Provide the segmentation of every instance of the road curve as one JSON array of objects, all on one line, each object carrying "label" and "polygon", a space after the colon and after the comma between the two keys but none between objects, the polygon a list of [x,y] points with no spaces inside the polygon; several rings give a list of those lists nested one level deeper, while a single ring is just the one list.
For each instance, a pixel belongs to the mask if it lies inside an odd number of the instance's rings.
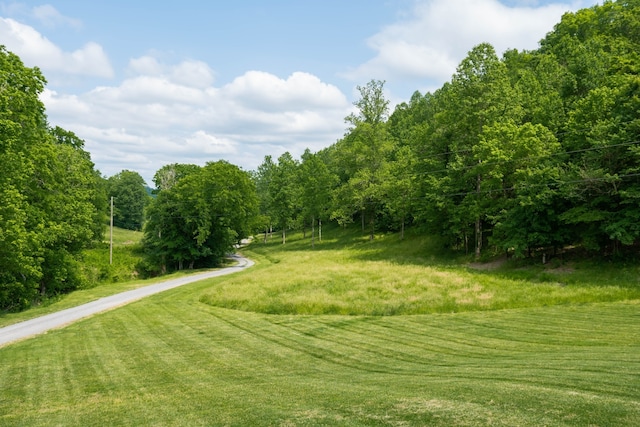
[{"label": "road curve", "polygon": [[238,255],[233,255],[232,258],[238,261],[237,265],[217,270],[209,271],[166,281],[102,298],[88,303],[43,316],[0,328],[0,347],[12,342],[34,336],[55,328],[59,328],[86,317],[117,307],[122,306],[145,297],[177,287],[205,279],[231,274],[252,266],[252,261]]}]

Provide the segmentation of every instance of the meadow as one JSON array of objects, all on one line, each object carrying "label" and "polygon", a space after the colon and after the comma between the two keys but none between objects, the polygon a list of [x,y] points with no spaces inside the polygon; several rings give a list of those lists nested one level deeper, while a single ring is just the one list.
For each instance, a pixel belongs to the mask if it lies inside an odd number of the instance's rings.
[{"label": "meadow", "polygon": [[22,342],[0,348],[0,425],[147,425],[414,426],[635,426],[640,419],[640,274],[636,265],[572,263],[522,265],[510,262],[489,270],[470,266],[466,259],[446,252],[435,241],[415,234],[402,241],[395,235],[379,236],[371,243],[353,230],[334,229],[311,251],[309,239],[295,234],[282,246],[275,237],[266,244],[256,241],[242,251],[258,264],[241,273],[175,289]]}]

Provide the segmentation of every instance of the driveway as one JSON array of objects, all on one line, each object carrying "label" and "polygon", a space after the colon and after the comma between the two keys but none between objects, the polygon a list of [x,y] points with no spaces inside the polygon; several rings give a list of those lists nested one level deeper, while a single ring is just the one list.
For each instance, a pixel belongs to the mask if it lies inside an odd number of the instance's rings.
[{"label": "driveway", "polygon": [[231,274],[252,266],[253,262],[235,254],[232,258],[238,261],[237,265],[217,270],[204,272],[180,278],[169,280],[133,290],[109,296],[81,305],[43,316],[0,328],[0,347],[9,343],[31,337],[45,332],[52,329],[59,328],[86,317],[121,306],[154,294],[201,280]]}]

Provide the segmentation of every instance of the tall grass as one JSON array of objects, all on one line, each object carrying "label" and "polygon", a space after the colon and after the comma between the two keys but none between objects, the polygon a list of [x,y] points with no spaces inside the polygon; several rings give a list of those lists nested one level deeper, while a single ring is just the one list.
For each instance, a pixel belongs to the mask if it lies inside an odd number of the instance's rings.
[{"label": "tall grass", "polygon": [[465,260],[447,253],[431,238],[414,234],[401,241],[397,235],[381,235],[372,243],[352,230],[335,229],[328,239],[314,250],[310,249],[308,240],[299,235],[291,235],[286,246],[274,240],[265,244],[259,239],[246,250],[246,254],[258,262],[255,273],[248,277],[232,277],[203,296],[200,301],[219,307],[272,314],[403,315],[476,311],[630,300],[640,298],[639,269],[631,266],[625,273],[619,269],[615,278],[611,278],[604,269],[586,266],[584,270],[530,266],[526,268],[508,266],[489,271],[472,269]]},{"label": "tall grass", "polygon": [[141,246],[142,232],[123,229],[114,227],[113,232],[113,247],[111,251],[110,246],[111,239],[110,230],[106,230],[103,242],[90,249],[86,249],[82,255],[83,270],[86,278],[86,287],[92,287],[102,283],[113,283],[125,281],[134,280],[138,278],[137,266],[140,262],[142,258],[142,250]]}]

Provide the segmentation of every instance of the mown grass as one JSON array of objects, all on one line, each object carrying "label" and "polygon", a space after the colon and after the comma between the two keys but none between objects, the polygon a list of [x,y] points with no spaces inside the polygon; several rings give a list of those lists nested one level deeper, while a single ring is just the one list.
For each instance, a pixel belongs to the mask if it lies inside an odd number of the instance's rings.
[{"label": "mown grass", "polygon": [[615,277],[610,276],[608,269],[597,266],[578,268],[561,265],[556,268],[541,266],[516,267],[512,265],[489,271],[471,268],[465,260],[450,254],[444,254],[435,240],[416,234],[410,235],[402,242],[397,235],[381,235],[373,242],[358,236],[356,231],[338,229],[324,242],[311,251],[309,240],[299,235],[291,236],[285,246],[274,239],[265,244],[258,240],[247,249],[247,255],[258,262],[255,273],[248,278],[232,277],[202,297],[202,302],[219,307],[272,314],[407,315],[518,308],[640,299],[640,269],[635,266],[624,269],[617,267]]},{"label": "mown grass", "polygon": [[[474,270],[455,255],[442,253],[436,241],[415,235],[402,242],[395,236],[379,236],[372,244],[352,231],[334,230],[315,251],[307,251],[309,241],[294,235],[287,245],[254,243],[245,251],[258,265],[241,273],[174,289],[29,340],[0,348],[0,426],[80,425],[132,425],[407,426],[637,426],[640,419],[640,300],[637,295],[637,266],[621,267],[619,277],[606,268],[599,271],[585,264],[559,268],[504,266],[492,271]],[[400,303],[418,295],[418,304]],[[425,309],[424,301],[429,301],[436,308]]]},{"label": "mown grass", "polygon": [[239,312],[198,303],[199,294],[224,282],[218,279],[164,293],[27,341],[0,349],[0,425],[12,426],[72,425],[95,426],[111,425],[354,426],[487,426],[635,426],[640,418],[640,305],[628,302],[576,306],[409,316],[294,316]]}]

